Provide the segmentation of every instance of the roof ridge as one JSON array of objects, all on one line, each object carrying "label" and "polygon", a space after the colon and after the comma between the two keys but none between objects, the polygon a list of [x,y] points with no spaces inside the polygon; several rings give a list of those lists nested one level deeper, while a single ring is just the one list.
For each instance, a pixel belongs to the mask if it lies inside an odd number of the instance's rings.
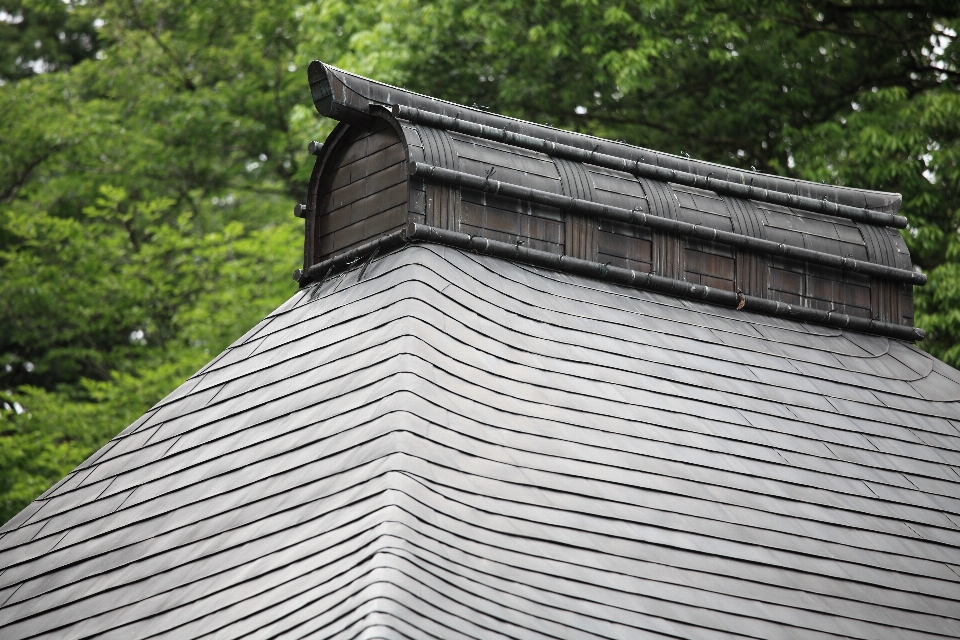
[{"label": "roof ridge", "polygon": [[875,211],[897,213],[902,202],[901,194],[833,185],[740,170],[721,164],[678,156],[585,134],[572,132],[462,105],[411,91],[364,77],[316,60],[309,65],[308,76],[315,105],[320,114],[347,122],[371,123],[370,108],[376,106],[405,106],[500,129],[513,128],[513,132],[557,143],[623,158],[633,162],[639,154],[652,157],[656,166],[702,177],[717,175],[714,179],[745,185],[751,183],[756,188]]}]

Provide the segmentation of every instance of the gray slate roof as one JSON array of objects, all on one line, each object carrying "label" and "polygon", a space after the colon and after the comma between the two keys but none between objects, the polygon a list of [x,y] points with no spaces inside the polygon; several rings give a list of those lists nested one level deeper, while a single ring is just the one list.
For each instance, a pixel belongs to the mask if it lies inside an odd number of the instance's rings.
[{"label": "gray slate roof", "polygon": [[300,292],[4,527],[0,547],[0,637],[315,637],[360,638],[923,637],[960,635],[960,374],[907,343],[690,302],[433,245],[411,245],[357,269]]}]

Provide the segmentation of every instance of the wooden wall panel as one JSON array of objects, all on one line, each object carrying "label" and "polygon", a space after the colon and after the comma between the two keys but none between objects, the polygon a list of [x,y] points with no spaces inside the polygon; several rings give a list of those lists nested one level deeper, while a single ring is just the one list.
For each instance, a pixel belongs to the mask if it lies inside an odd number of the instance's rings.
[{"label": "wooden wall panel", "polygon": [[425,224],[436,227],[460,232],[459,212],[461,207],[461,194],[460,189],[443,184],[427,183],[425,194]]},{"label": "wooden wall panel", "polygon": [[[683,246],[682,272],[683,278],[689,282],[736,292],[736,254],[734,250],[724,245],[694,240],[685,240]],[[726,231],[734,231],[730,212],[725,202],[716,194],[698,189],[676,185],[669,185],[678,205],[679,218],[688,223]]]},{"label": "wooden wall panel", "polygon": [[900,301],[901,319],[901,323],[909,326],[913,326],[914,320],[914,310],[913,287],[909,285],[901,285],[901,296]]},{"label": "wooden wall panel", "polygon": [[871,283],[871,313],[873,318],[886,322],[901,322],[902,315],[900,307],[901,301],[901,286],[895,283],[873,279]]},{"label": "wooden wall panel", "polygon": [[531,248],[558,253],[564,253],[564,218],[559,210],[492,194],[463,189],[460,194],[460,209],[459,216],[460,232],[488,237],[506,242],[515,243],[519,240]]},{"label": "wooden wall panel", "polygon": [[564,220],[564,250],[565,254],[576,258],[594,261],[598,259],[599,248],[598,244],[599,240],[598,234],[599,230],[597,220],[568,211]]},{"label": "wooden wall panel", "polygon": [[652,271],[653,249],[651,232],[647,228],[604,220],[600,222],[598,232],[598,248],[597,261],[646,273]]},{"label": "wooden wall panel", "polygon": [[353,127],[338,143],[338,148],[330,159],[320,182],[317,211],[312,231],[315,261],[319,262],[385,232],[401,227],[407,222],[410,190],[406,168],[406,152],[398,136],[392,128],[384,124],[369,131]]},{"label": "wooden wall panel", "polygon": [[684,248],[684,277],[689,282],[731,291],[736,291],[736,266],[735,253],[729,247],[705,242],[688,240]]},{"label": "wooden wall panel", "polygon": [[319,246],[320,255],[333,256],[395,228],[399,228],[407,223],[408,219],[406,203],[383,210],[364,218],[353,224],[322,237]]},{"label": "wooden wall panel", "polygon": [[858,317],[873,317],[871,305],[875,298],[870,278],[857,274],[774,258],[770,261],[768,298],[790,304],[847,314]]}]

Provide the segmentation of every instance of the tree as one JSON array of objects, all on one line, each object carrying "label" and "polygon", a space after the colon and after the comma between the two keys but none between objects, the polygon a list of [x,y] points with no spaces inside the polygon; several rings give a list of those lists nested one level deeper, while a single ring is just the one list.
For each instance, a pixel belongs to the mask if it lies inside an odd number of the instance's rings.
[{"label": "tree", "polygon": [[67,69],[83,61],[94,57],[98,49],[98,42],[95,12],[88,10],[84,3],[71,0],[1,0],[0,5],[0,83],[44,73]]},{"label": "tree", "polygon": [[309,173],[305,143],[317,135],[318,119],[307,110],[310,95],[294,65],[296,20],[290,3],[114,3],[91,7],[99,48],[96,56],[60,70],[23,78],[0,86],[0,224],[0,377],[7,391],[0,394],[0,492],[6,520],[296,290],[290,274],[299,261],[300,231],[289,212]]},{"label": "tree", "polygon": [[803,3],[769,0],[563,0],[365,0],[348,2],[103,0],[86,4],[39,0],[0,4],[0,186],[0,389],[0,507],[6,520],[294,291],[289,274],[298,261],[300,229],[288,212],[303,195],[311,166],[304,146],[333,129],[314,112],[303,72],[313,58],[432,95],[552,125],[762,171],[900,192],[912,226],[904,233],[916,263],[929,274],[931,284],[917,292],[918,323],[931,333],[922,346],[955,365],[960,361],[960,251],[957,238],[960,137],[956,3],[831,0]]}]

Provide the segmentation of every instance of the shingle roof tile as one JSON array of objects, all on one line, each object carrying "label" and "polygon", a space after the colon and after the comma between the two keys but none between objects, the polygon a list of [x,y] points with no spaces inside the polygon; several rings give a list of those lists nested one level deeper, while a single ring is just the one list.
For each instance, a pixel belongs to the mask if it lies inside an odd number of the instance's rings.
[{"label": "shingle roof tile", "polygon": [[960,632],[960,439],[953,423],[958,383],[935,361],[906,343],[724,309],[432,245],[414,245],[374,259],[358,283],[359,268],[300,292],[8,525],[0,546],[0,635],[6,637],[240,637],[623,637],[956,637]]}]

